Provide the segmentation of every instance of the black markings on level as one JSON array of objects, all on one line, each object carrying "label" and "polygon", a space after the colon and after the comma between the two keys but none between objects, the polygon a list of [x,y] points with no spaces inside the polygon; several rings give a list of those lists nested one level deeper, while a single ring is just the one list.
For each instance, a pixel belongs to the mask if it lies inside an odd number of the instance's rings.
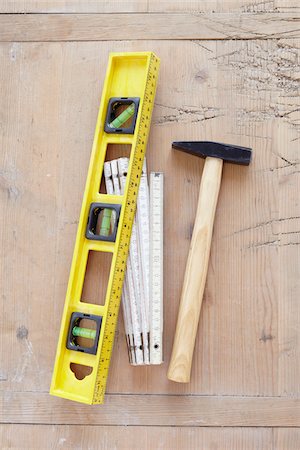
[{"label": "black markings on level", "polygon": [[[101,362],[107,361],[107,365],[99,364],[97,376],[96,389],[93,399],[94,403],[101,403],[104,397],[110,360],[121,297],[121,288],[125,273],[126,265],[126,258],[128,254],[132,224],[134,218],[136,206],[137,189],[142,173],[142,162],[146,151],[145,144],[149,128],[149,124],[143,122],[150,119],[150,114],[145,113],[151,111],[150,105],[154,102],[152,97],[154,90],[151,90],[150,80],[155,80],[156,75],[152,72],[157,70],[157,66],[153,64],[159,60],[152,57],[150,61],[148,76],[147,78],[148,82],[145,92],[144,101],[142,105],[141,116],[137,139],[137,144],[131,156],[133,159],[132,163],[131,178],[128,191],[128,199],[125,206],[123,220],[120,224],[121,228],[120,243],[116,258],[110,298],[109,297],[108,311],[104,327],[104,337],[101,352]],[[155,83],[151,82],[153,89]],[[107,338],[112,335],[112,339]]]}]

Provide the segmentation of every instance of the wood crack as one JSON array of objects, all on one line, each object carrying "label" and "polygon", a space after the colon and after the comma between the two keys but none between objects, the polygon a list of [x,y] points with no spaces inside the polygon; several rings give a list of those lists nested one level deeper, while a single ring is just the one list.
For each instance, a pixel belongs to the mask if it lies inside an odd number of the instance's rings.
[{"label": "wood crack", "polygon": [[160,104],[156,104],[156,106],[174,111],[172,114],[168,114],[158,115],[158,117],[154,116],[153,123],[159,125],[171,123],[187,122],[192,123],[196,123],[205,121],[220,117],[224,115],[219,108],[209,107],[200,107],[188,106],[176,107],[168,106]]},{"label": "wood crack", "polygon": [[239,234],[243,232],[250,231],[266,226],[267,226],[274,223],[281,222],[285,221],[292,220],[300,219],[300,216],[293,216],[289,217],[276,219],[271,219],[271,220],[259,223],[253,226],[248,227],[243,229],[238,230],[227,236],[228,237],[234,235]]},{"label": "wood crack", "polygon": [[277,245],[280,241],[277,239],[275,240],[269,241],[258,243],[251,244],[246,247],[247,249],[258,248],[264,247]]}]

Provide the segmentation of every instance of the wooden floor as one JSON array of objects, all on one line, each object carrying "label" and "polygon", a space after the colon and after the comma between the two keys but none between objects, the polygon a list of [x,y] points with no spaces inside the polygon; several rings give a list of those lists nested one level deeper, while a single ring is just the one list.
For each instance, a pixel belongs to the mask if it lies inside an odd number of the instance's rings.
[{"label": "wooden floor", "polygon": [[[300,209],[299,0],[208,0],[204,1],[154,0],[110,1],[2,0],[0,4],[0,83],[1,89],[0,116],[1,280],[0,445],[1,449],[236,450],[300,450]],[[162,60],[148,152],[149,169],[165,171],[165,364],[160,367],[133,368],[128,365],[121,317],[115,344],[105,406],[86,406],[52,397],[48,394],[71,259],[98,108],[109,51],[153,50]],[[166,377],[185,266],[195,212],[203,161],[171,150],[172,140],[219,140],[253,148],[253,163],[249,168],[225,165],[216,219],[208,277],[195,354],[191,383],[187,385],[172,384]]]}]

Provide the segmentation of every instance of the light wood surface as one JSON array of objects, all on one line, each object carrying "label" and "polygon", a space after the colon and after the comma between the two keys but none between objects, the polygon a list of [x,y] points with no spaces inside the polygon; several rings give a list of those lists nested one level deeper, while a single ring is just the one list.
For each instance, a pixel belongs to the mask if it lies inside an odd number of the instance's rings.
[{"label": "light wood surface", "polygon": [[[108,2],[48,2],[1,1],[1,12],[39,12],[44,14],[0,15],[0,73],[1,101],[0,105],[1,293],[0,338],[1,448],[131,448],[188,450],[237,449],[295,450],[300,448],[299,424],[300,360],[299,345],[300,301],[300,257],[299,60],[299,41],[297,37],[297,4],[291,0],[268,2],[254,1],[210,2],[181,2],[128,2],[111,11]],[[97,113],[109,51],[153,50],[161,57],[161,69],[148,150],[149,169],[165,171],[165,279],[164,365],[158,367],[134,368],[128,364],[121,317],[116,338],[105,406],[88,407],[48,396],[62,310]],[[189,384],[172,383],[167,376],[184,273],[196,211],[203,161],[171,150],[171,141],[200,139],[222,141],[253,148],[253,161],[249,167],[225,165],[216,215],[207,279]],[[91,275],[99,292],[103,286],[96,269]],[[100,14],[92,20],[83,12]],[[209,28],[207,16],[217,21]],[[131,18],[132,7],[141,10]],[[139,14],[140,29],[134,21]],[[143,14],[142,8],[153,12]]]},{"label": "light wood surface", "polygon": [[56,398],[49,398],[48,392],[36,390],[35,392],[17,392],[3,393],[1,417],[1,423],[59,424],[104,425],[140,426],[209,427],[223,426],[228,427],[298,427],[300,418],[300,399],[275,396],[271,397],[263,396],[238,396],[214,395],[208,396],[196,394],[185,395],[165,393],[161,394],[143,393],[137,394],[133,393],[127,394],[107,393],[105,406],[92,408],[83,404],[66,402]]},{"label": "light wood surface", "polygon": [[14,41],[23,42],[46,41],[105,41],[116,37],[116,32],[119,40],[179,40],[206,39],[213,40],[246,39],[250,40],[271,38],[275,39],[283,38],[287,35],[291,38],[299,38],[300,34],[299,24],[300,20],[300,12],[287,13],[283,16],[279,13],[218,13],[196,14],[188,13],[173,13],[166,14],[160,13],[136,14],[115,13],[110,15],[104,14],[23,14],[16,15],[8,14],[0,16],[0,42],[9,42]]},{"label": "light wood surface", "polygon": [[108,1],[104,0],[88,0],[90,1],[77,0],[2,0],[0,4],[0,12],[5,13],[107,13],[126,12],[135,13],[158,12],[181,12],[190,11],[195,13],[204,12],[285,12],[294,12],[300,9],[298,0],[268,0],[264,1],[260,0],[183,0],[112,0]]},{"label": "light wood surface", "polygon": [[222,159],[206,157],[201,180],[198,203],[192,237],[185,272],[173,346],[168,372],[168,377],[171,381],[189,383],[190,377],[194,349],[203,297],[207,274],[213,229],[215,215],[222,175],[223,161]]},{"label": "light wood surface", "polygon": [[156,449],[173,450],[179,448],[187,449],[226,450],[240,449],[247,450],[299,450],[295,443],[294,436],[299,436],[299,430],[292,428],[288,429],[280,428],[274,430],[270,429],[244,428],[206,428],[184,427],[173,428],[163,427],[113,427],[75,426],[66,425],[62,426],[39,425],[39,433],[36,425],[9,425],[0,427],[0,434],[4,450],[12,448],[29,448],[33,450],[60,448],[75,449],[92,449],[101,442],[101,450],[110,450],[114,449],[123,450],[140,450],[146,446],[150,449]]}]

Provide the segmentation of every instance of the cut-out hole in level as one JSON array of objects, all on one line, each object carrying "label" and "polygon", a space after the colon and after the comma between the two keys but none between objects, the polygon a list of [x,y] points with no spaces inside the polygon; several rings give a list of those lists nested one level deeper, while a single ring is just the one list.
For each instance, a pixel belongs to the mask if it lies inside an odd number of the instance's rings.
[{"label": "cut-out hole in level", "polygon": [[[119,158],[124,157],[130,158],[131,149],[131,145],[129,144],[108,144],[106,151],[106,152],[105,162],[111,161]],[[102,193],[107,194],[105,193],[111,194],[111,192],[107,192],[104,175],[102,175],[101,184],[100,182],[99,192]],[[112,179],[111,180],[111,186],[113,186]]]},{"label": "cut-out hole in level", "polygon": [[70,363],[70,368],[73,373],[78,380],[82,380],[87,376],[88,376],[92,373],[93,369],[91,366],[87,366],[75,363]]},{"label": "cut-out hole in level", "polygon": [[82,292],[81,297],[81,302],[85,303],[89,303],[99,305],[104,305],[105,301],[106,291],[107,289],[113,254],[105,252],[99,252],[90,250],[88,256],[86,270]]}]

